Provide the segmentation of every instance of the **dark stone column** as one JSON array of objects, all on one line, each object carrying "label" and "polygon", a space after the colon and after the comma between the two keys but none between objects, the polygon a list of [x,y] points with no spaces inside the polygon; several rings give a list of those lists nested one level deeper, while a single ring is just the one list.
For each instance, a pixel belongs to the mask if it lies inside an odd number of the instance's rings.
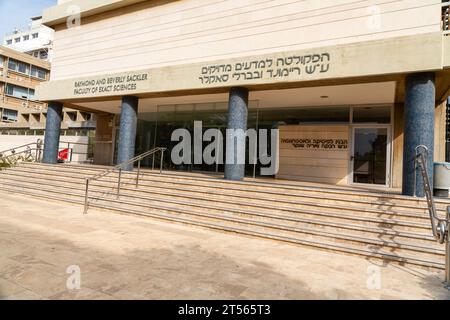
[{"label": "dark stone column", "polygon": [[419,170],[415,170],[415,148],[419,145],[425,145],[429,150],[427,164],[431,186],[433,187],[434,136],[435,90],[435,73],[418,73],[406,77],[405,105],[404,118],[404,141],[403,164],[403,183],[402,194],[412,196],[414,195],[414,181],[416,184],[417,196],[424,197],[422,177]]},{"label": "dark stone column", "polygon": [[[245,132],[247,130],[248,108],[249,93],[247,88],[236,87],[230,89],[229,99],[228,120],[228,129],[241,129]],[[227,133],[226,149],[229,156],[234,148],[234,162],[225,164],[225,179],[239,181],[243,180],[245,175],[245,164],[239,164],[237,160],[238,148],[240,147],[245,156],[246,142],[246,136],[239,136],[235,139],[231,139]]]},{"label": "dark stone column", "polygon": [[43,155],[42,162],[48,164],[56,164],[58,156],[59,149],[60,135],[61,130],[62,114],[63,104],[56,102],[50,102],[48,105],[45,134],[44,147],[44,151]]},{"label": "dark stone column", "polygon": [[[128,160],[133,158],[135,155],[135,145],[137,125],[138,106],[139,98],[132,96],[124,96],[122,99],[122,104],[120,122],[118,150],[117,159],[118,165]],[[135,165],[131,164],[123,168],[126,171],[132,171],[134,166]]]}]

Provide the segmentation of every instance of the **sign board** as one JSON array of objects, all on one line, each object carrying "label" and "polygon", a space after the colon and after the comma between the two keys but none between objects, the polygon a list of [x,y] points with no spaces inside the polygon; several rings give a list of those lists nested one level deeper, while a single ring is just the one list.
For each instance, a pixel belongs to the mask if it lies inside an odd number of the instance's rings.
[{"label": "sign board", "polygon": [[347,184],[348,169],[350,152],[349,139],[349,134],[350,130],[348,125],[285,125],[279,127],[280,131],[280,168],[276,178],[283,178],[311,182],[338,184]]},{"label": "sign board", "polygon": [[[125,95],[141,95],[205,89],[224,88],[235,86],[249,86],[283,84],[297,82],[393,74],[442,69],[442,57],[435,52],[442,52],[442,34],[437,32],[428,34],[363,42],[351,44],[273,53],[203,62],[168,66],[125,72],[57,80],[42,83],[37,87],[36,95],[40,101],[65,100],[85,100],[96,98],[119,97]],[[423,47],[424,40],[429,44]],[[83,68],[82,62],[79,68]]]}]

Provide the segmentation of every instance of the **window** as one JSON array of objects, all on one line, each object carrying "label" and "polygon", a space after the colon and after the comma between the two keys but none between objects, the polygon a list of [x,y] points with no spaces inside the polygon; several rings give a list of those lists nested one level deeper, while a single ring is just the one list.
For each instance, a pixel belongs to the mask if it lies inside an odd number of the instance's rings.
[{"label": "window", "polygon": [[18,69],[18,62],[16,60],[10,59],[9,58],[8,67],[9,69],[14,71]]},{"label": "window", "polygon": [[30,70],[30,66],[28,64],[21,62],[19,62],[18,67],[18,71],[25,74],[29,74]]},{"label": "window", "polygon": [[2,56],[0,56],[0,67],[3,67],[4,61],[4,57]]},{"label": "window", "polygon": [[14,89],[13,91],[13,86],[8,84],[7,83],[5,91],[6,95],[13,95]]},{"label": "window", "polygon": [[30,37],[29,35],[25,35],[24,37],[23,35],[23,41],[27,41],[31,38]]},{"label": "window", "polygon": [[31,76],[39,78],[45,80],[47,75],[47,71],[44,69],[34,66],[32,66],[31,69]]},{"label": "window", "polygon": [[44,59],[43,60],[47,59],[48,55],[46,51],[41,51],[40,54],[40,59]]},{"label": "window", "polygon": [[30,74],[30,65],[26,63],[20,62],[16,60],[12,59],[10,59],[9,62],[8,67],[10,70],[26,74]]},{"label": "window", "polygon": [[13,42],[10,38],[9,40],[6,40],[6,44],[8,45],[12,45],[12,41]]},{"label": "window", "polygon": [[9,121],[16,122],[18,117],[18,111],[14,110],[7,109],[3,109],[3,118],[2,116],[3,121]]},{"label": "window", "polygon": [[30,89],[23,87],[7,84],[6,89],[6,93],[7,95],[22,99],[28,99],[32,100],[34,99],[35,91],[34,89]]},{"label": "window", "polygon": [[34,39],[38,38],[39,34],[37,33],[33,33],[32,35],[32,39]]},{"label": "window", "polygon": [[28,98],[28,99],[33,100],[34,100],[35,94],[35,90],[33,89],[29,89]]},{"label": "window", "polygon": [[14,41],[15,43],[19,43],[21,40],[21,38],[19,37],[17,38],[15,38]]}]

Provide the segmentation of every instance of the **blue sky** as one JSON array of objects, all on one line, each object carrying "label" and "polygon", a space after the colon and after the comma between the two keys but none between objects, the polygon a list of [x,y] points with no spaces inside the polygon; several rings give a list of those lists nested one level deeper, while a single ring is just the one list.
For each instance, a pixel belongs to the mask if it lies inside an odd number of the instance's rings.
[{"label": "blue sky", "polygon": [[1,43],[5,34],[13,31],[15,27],[25,29],[28,25],[31,17],[41,15],[44,8],[52,6],[56,4],[57,0],[0,0],[0,41]]}]

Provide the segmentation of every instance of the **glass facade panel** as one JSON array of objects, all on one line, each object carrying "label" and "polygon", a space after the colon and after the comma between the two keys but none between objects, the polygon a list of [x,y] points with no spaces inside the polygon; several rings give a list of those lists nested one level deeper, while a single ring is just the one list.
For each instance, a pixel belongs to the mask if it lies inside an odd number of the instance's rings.
[{"label": "glass facade panel", "polygon": [[[139,114],[136,143],[136,155],[140,154],[155,147],[166,147],[169,151],[164,158],[164,169],[169,170],[194,171],[219,172],[223,172],[224,168],[223,164],[215,165],[217,164],[209,165],[205,163],[195,164],[192,157],[190,165],[186,164],[176,165],[172,163],[169,155],[172,149],[180,142],[171,142],[171,136],[174,131],[181,128],[186,129],[191,133],[191,137],[194,138],[194,121],[201,121],[203,135],[209,128],[220,129],[225,140],[228,117],[228,104],[225,102],[218,103],[191,104],[181,105],[168,105],[158,107],[158,112],[150,113],[143,113]],[[251,101],[248,119],[248,128],[256,128],[256,104]],[[143,161],[142,166],[152,167],[153,163],[153,157]],[[159,155],[155,155],[154,166],[158,169],[160,162]],[[204,148],[214,141],[203,142],[203,148]],[[248,170],[253,172],[252,167]],[[194,142],[191,140],[192,148]],[[116,137],[116,145],[118,140]]]},{"label": "glass facade panel", "polygon": [[353,181],[357,183],[374,184],[385,185],[386,183],[388,133],[386,128],[356,128],[354,135],[354,145],[353,168]]},{"label": "glass facade panel", "polygon": [[[139,113],[135,155],[141,154],[156,147],[164,147],[168,149],[166,153],[163,166],[165,170],[216,172],[221,173],[225,170],[223,164],[194,164],[193,153],[192,154],[191,164],[174,165],[169,157],[172,150],[180,141],[171,142],[171,137],[174,130],[182,128],[188,130],[194,139],[194,121],[201,121],[203,133],[210,128],[219,129],[222,133],[225,145],[228,116],[228,102],[217,102],[194,104],[175,104],[158,106],[155,112]],[[285,108],[258,108],[258,101],[251,101],[248,116],[248,129],[268,129],[268,149],[266,153],[270,156],[271,146],[271,129],[276,129],[281,125],[294,125],[309,124],[331,125],[335,124],[352,126],[351,116],[353,108],[353,122],[358,123],[391,123],[391,106],[364,106],[351,108],[350,106],[328,106]],[[376,142],[370,152],[363,152],[364,147],[372,142],[362,140],[367,135],[358,135],[355,144],[360,145],[362,149],[356,149],[358,158],[356,171],[355,182],[360,182],[382,184],[386,182],[386,164],[386,151],[387,135],[382,132],[376,132]],[[261,166],[258,160],[256,165],[250,164],[249,155],[249,141],[247,138],[246,163],[246,176],[259,176]],[[143,160],[141,166],[159,168],[161,155],[157,154],[155,158],[151,157]],[[365,165],[368,161],[373,164],[371,174],[363,176],[361,162]],[[116,151],[119,140],[119,130],[116,130]],[[209,145],[214,141],[203,142],[203,150]],[[226,148],[222,147],[224,151],[223,159],[226,159]],[[193,152],[194,141],[191,141],[191,147]],[[369,161],[366,157],[372,157]],[[372,135],[368,138],[372,139]]]}]

